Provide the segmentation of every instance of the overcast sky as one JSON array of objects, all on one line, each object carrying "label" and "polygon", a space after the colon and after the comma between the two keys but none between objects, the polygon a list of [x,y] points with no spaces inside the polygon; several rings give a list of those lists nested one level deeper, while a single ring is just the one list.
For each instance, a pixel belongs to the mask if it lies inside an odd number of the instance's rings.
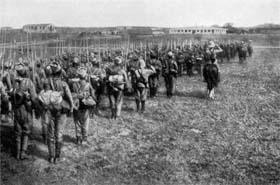
[{"label": "overcast sky", "polygon": [[221,25],[227,22],[232,22],[236,26],[252,26],[265,23],[276,23],[280,24],[280,0],[0,0],[0,26],[11,26],[17,28],[21,28],[24,24],[37,23],[52,23],[58,26],[79,26],[83,27],[110,26],[151,26],[170,27],[193,26],[203,25],[208,26],[216,24]]}]

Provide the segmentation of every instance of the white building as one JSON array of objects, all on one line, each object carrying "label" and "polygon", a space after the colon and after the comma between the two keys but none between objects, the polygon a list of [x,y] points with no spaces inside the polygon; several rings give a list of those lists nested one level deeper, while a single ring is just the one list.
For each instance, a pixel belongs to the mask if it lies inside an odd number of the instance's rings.
[{"label": "white building", "polygon": [[52,24],[27,24],[29,25],[24,25],[23,27],[23,31],[30,33],[55,33],[56,31],[56,29],[54,25]]},{"label": "white building", "polygon": [[169,34],[226,34],[226,31],[227,29],[215,27],[183,27],[179,28],[172,28],[169,30]]}]

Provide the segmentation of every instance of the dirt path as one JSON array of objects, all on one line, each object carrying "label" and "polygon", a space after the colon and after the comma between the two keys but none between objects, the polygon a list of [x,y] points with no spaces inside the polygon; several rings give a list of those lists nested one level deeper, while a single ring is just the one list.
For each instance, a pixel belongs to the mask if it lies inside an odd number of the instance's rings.
[{"label": "dirt path", "polygon": [[[107,118],[109,114],[108,109],[104,109],[101,116],[96,116],[90,123],[89,135],[90,147],[78,147],[75,143],[74,125],[71,119],[67,122],[64,138],[65,142],[64,153],[67,160],[57,165],[50,165],[47,161],[47,148],[40,140],[40,125],[38,121],[34,124],[34,138],[29,148],[33,156],[32,160],[24,162],[17,162],[11,155],[11,140],[12,128],[9,124],[1,126],[1,184],[80,184],[203,184],[275,184],[280,183],[280,142],[279,131],[280,89],[279,85],[280,53],[278,49],[257,49],[253,58],[246,63],[241,65],[234,61],[229,63],[221,64],[222,81],[216,92],[217,97],[214,102],[205,99],[205,85],[200,77],[189,78],[185,76],[178,79],[176,96],[168,100],[164,95],[164,88],[162,83],[159,97],[148,101],[147,110],[144,114],[134,113],[135,105],[133,97],[127,97],[123,107],[123,118],[117,121],[112,121]],[[103,106],[107,106],[107,97]]]}]

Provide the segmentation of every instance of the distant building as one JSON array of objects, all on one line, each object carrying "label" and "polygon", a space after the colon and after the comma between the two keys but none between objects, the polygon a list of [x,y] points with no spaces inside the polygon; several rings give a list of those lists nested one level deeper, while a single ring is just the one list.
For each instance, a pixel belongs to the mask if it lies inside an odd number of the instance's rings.
[{"label": "distant building", "polygon": [[24,32],[33,33],[56,33],[56,29],[54,25],[52,24],[27,24],[29,25],[25,25],[23,26],[23,30]]},{"label": "distant building", "polygon": [[172,28],[169,30],[169,34],[226,34],[226,31],[227,29],[215,27],[184,27],[180,28]]},{"label": "distant building", "polygon": [[0,30],[3,31],[8,31],[12,30],[12,27],[1,27]]}]

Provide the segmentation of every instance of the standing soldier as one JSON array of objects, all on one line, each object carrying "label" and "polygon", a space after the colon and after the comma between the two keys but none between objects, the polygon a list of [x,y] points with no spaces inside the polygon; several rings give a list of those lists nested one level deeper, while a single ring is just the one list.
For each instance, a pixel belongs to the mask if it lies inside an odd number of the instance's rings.
[{"label": "standing soldier", "polygon": [[[6,92],[6,89],[3,83],[2,82],[1,80],[0,82],[0,114],[2,114],[2,110],[1,109],[2,109],[2,105],[7,104],[9,103],[8,96]],[[1,73],[0,75],[1,77]]]},{"label": "standing soldier", "polygon": [[104,92],[105,86],[104,80],[105,81],[106,74],[105,70],[100,68],[100,65],[99,60],[98,62],[96,58],[93,58],[92,61],[92,66],[89,70],[90,76],[90,82],[92,86],[95,90],[96,102],[96,108],[99,113],[99,107],[101,100],[101,96]]},{"label": "standing soldier", "polygon": [[165,61],[163,67],[163,76],[164,76],[167,93],[167,97],[171,98],[174,94],[176,89],[176,81],[178,68],[177,63],[174,59],[174,56],[172,52],[168,52],[168,57]]},{"label": "standing soldier", "polygon": [[151,69],[145,69],[145,63],[143,59],[140,59],[139,62],[139,69],[135,71],[136,81],[135,97],[137,112],[139,112],[140,108],[140,103],[141,105],[141,112],[143,113],[145,110],[145,102],[147,98],[148,90],[148,79],[150,75],[156,73],[156,72],[153,66],[150,66]]},{"label": "standing soldier", "polygon": [[156,72],[150,75],[149,78],[150,97],[153,98],[157,95],[157,93],[159,85],[159,80],[162,69],[162,65],[160,61],[158,60],[157,59],[157,58],[155,54],[156,53],[151,53],[150,58],[151,58],[149,64],[150,65],[154,67],[156,71]]},{"label": "standing soldier", "polygon": [[53,78],[50,78],[49,82],[52,91],[59,92],[62,97],[62,100],[59,105],[54,108],[50,108],[50,120],[48,124],[48,140],[49,158],[49,162],[51,163],[55,163],[63,159],[61,156],[61,152],[63,144],[63,131],[66,121],[66,114],[70,111],[72,114],[74,107],[72,96],[68,85],[65,81],[63,81],[61,76],[62,74],[62,69],[59,63],[54,61],[51,65],[52,72]]},{"label": "standing soldier", "polygon": [[16,70],[18,75],[18,79],[17,77],[16,82],[17,83],[13,93],[13,99],[12,97],[14,108],[14,125],[16,140],[16,158],[19,159],[28,159],[29,157],[26,152],[27,151],[29,135],[30,134],[32,119],[32,111],[33,107],[38,105],[37,102],[37,96],[34,84],[33,83],[28,77],[27,70],[29,69],[21,63],[16,66]]},{"label": "standing soldier", "polygon": [[89,109],[91,109],[96,103],[95,97],[94,90],[90,84],[86,80],[87,74],[87,70],[88,69],[80,67],[82,68],[78,69],[78,73],[80,80],[77,86],[78,87],[74,89],[74,97],[75,95],[77,96],[72,98],[77,98],[79,103],[79,108],[74,110],[73,115],[75,125],[76,137],[77,144],[81,144],[83,145],[87,143],[87,136],[89,120],[89,116],[90,112]]},{"label": "standing soldier", "polygon": [[78,57],[74,57],[72,62],[72,66],[69,68],[68,67],[67,73],[68,83],[71,91],[73,91],[74,87],[77,83],[79,78],[78,77],[77,71],[79,67],[80,63],[79,65],[79,59]]},{"label": "standing soldier", "polygon": [[121,112],[122,105],[123,101],[123,92],[126,84],[127,87],[127,82],[128,82],[126,73],[122,68],[122,60],[120,57],[116,57],[118,58],[115,58],[114,65],[108,71],[108,93],[110,104],[111,109],[112,113],[111,117],[112,119],[116,119],[120,116]]},{"label": "standing soldier", "polygon": [[247,45],[248,49],[248,53],[249,57],[251,57],[253,53],[252,40],[249,40],[248,47]]}]

